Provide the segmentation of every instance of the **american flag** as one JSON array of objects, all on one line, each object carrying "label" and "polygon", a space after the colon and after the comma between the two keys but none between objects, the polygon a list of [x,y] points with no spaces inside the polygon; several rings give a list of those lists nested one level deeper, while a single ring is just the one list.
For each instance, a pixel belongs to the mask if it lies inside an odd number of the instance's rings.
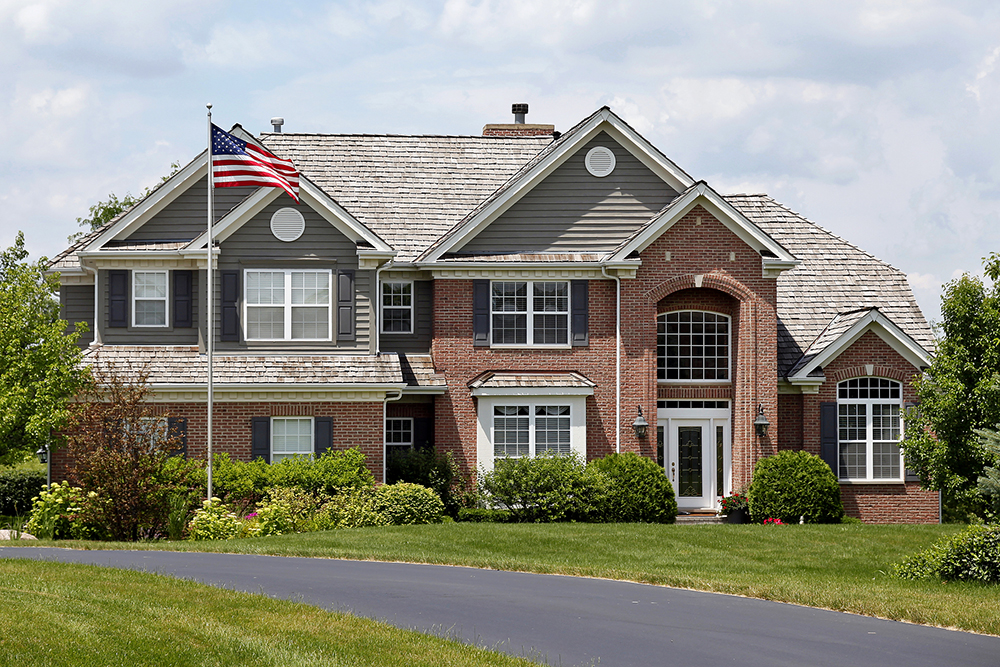
[{"label": "american flag", "polygon": [[257,186],[282,188],[298,202],[299,175],[292,162],[278,157],[268,151],[253,144],[243,141],[212,124],[213,187]]}]

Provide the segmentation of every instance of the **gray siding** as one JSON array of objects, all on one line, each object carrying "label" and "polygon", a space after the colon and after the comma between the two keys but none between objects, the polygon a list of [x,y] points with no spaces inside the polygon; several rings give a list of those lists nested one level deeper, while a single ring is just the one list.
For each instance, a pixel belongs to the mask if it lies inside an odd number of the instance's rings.
[{"label": "gray siding", "polygon": [[[601,132],[461,249],[461,253],[607,252],[615,247],[679,194],[675,191],[606,133]],[[595,146],[606,146],[614,152],[617,166],[610,176],[602,178],[593,177],[587,170],[584,163],[587,152]]]},{"label": "gray siding", "polygon": [[[374,271],[359,271],[356,245],[317,213],[304,204],[297,204],[284,193],[277,201],[266,207],[221,244],[219,271],[238,271],[240,275],[240,300],[238,304],[241,321],[241,329],[245,330],[243,315],[244,270],[256,268],[310,268],[355,271],[355,291],[356,333],[355,340],[320,342],[217,342],[216,347],[220,350],[263,350],[340,351],[354,353],[368,353],[370,344],[371,296]],[[305,217],[305,232],[294,242],[284,242],[275,238],[270,230],[270,220],[275,211],[286,206],[297,208]],[[214,292],[215,308],[218,314],[221,301],[221,281],[217,280]],[[215,328],[217,341],[221,340],[221,322],[217,319]]]},{"label": "gray siding", "polygon": [[[168,309],[171,326],[150,328],[146,327],[132,327],[132,279],[130,270],[128,283],[129,295],[129,326],[125,328],[112,328],[108,326],[109,311],[108,296],[108,270],[99,270],[101,333],[102,344],[114,345],[198,345],[198,329],[194,327],[174,328],[172,324],[174,315],[172,271],[168,272]],[[195,296],[204,287],[203,279],[199,277],[199,272],[193,271],[192,289]],[[196,297],[192,302],[192,320],[197,323],[200,311],[199,301]]]},{"label": "gray siding", "polygon": [[77,343],[82,347],[87,347],[94,339],[94,285],[68,285],[60,287],[60,302],[61,308],[60,317],[68,322],[67,332],[74,331],[76,322],[85,322],[88,328],[87,332],[81,334]]},{"label": "gray siding", "polygon": [[380,345],[381,351],[414,354],[426,354],[430,352],[432,331],[433,295],[433,281],[414,281],[414,330],[413,334],[381,333],[380,338]]},{"label": "gray siding", "polygon": [[[203,178],[177,197],[160,212],[127,238],[133,241],[172,241],[191,240],[207,230],[207,179]],[[220,219],[246,197],[257,189],[253,187],[226,187],[214,189],[214,207],[216,220]]]}]

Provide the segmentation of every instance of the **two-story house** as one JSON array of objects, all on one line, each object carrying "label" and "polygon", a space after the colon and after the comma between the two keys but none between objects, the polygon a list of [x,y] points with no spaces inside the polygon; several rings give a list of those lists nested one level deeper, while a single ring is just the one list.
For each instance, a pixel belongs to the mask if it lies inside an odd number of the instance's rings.
[{"label": "two-story house", "polygon": [[232,132],[293,161],[302,174],[299,203],[274,187],[215,189],[214,311],[207,317],[207,152],[199,155],[137,205],[56,258],[65,318],[88,322],[87,362],[122,369],[146,367],[154,401],[186,423],[186,454],[205,457],[207,388],[206,337],[212,327],[215,351],[213,447],[238,458],[268,460],[358,445],[379,480],[392,449],[430,445],[453,454],[466,470],[490,469],[498,457],[573,451],[590,460],[616,451],[640,453],[663,464],[683,510],[714,509],[722,496],[749,483],[755,461],[781,449],[803,449],[822,456],[838,475],[847,512],[868,521],[937,522],[939,499],[908,475],[898,444],[913,376],[929,363],[934,338],[902,273],[763,195],[721,195],[677,166],[607,107],[565,132],[521,122],[486,126],[482,136],[325,135],[273,132],[253,138],[236,125]]}]

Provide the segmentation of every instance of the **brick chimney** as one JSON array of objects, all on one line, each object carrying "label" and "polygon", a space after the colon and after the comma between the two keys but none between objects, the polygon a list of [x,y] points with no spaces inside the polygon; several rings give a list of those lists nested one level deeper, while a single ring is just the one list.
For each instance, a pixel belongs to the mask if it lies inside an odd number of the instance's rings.
[{"label": "brick chimney", "polygon": [[509,124],[486,124],[483,129],[483,136],[549,136],[554,134],[556,126],[548,124],[525,124],[525,116],[528,112],[528,104],[522,103],[516,103],[511,106],[516,122]]}]

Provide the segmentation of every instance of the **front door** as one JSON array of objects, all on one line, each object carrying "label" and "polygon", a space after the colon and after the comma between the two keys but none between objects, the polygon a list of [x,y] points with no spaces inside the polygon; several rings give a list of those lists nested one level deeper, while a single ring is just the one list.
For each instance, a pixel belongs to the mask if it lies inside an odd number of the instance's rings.
[{"label": "front door", "polygon": [[728,419],[674,418],[663,419],[659,416],[658,436],[663,444],[665,453],[664,468],[674,488],[679,509],[686,510],[709,510],[718,508],[718,500],[726,490],[728,471]]}]

